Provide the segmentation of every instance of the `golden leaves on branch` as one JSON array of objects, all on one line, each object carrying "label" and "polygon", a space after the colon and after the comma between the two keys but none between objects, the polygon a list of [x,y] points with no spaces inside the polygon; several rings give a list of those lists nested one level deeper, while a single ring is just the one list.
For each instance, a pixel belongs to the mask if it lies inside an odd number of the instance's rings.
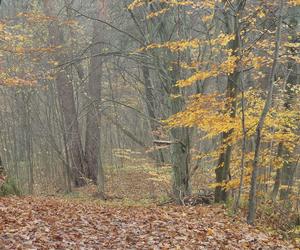
[{"label": "golden leaves on branch", "polygon": [[[163,3],[169,5],[169,7],[184,6],[191,6],[195,3],[193,1],[177,0],[153,0],[152,3]],[[142,0],[135,0],[130,4],[128,5],[128,9],[131,10],[133,10],[142,6],[146,4],[147,4],[148,1]]]},{"label": "golden leaves on branch", "polygon": [[229,56],[224,62],[219,65],[211,65],[211,69],[210,70],[202,71],[198,71],[188,78],[186,79],[180,80],[176,83],[181,87],[185,87],[189,86],[198,81],[202,81],[212,77],[215,77],[219,75],[223,74],[227,75],[232,74],[236,67],[236,62],[239,58],[236,56]]},{"label": "golden leaves on branch", "polygon": [[48,16],[38,12],[31,12],[25,13],[27,12],[22,12],[18,14],[17,17],[21,17],[26,18],[26,20],[32,23],[39,23],[44,22],[49,23],[47,22],[51,21],[57,20],[57,17],[53,16]]},{"label": "golden leaves on branch", "polygon": [[296,6],[300,5],[300,0],[289,0],[289,4],[295,6]]},{"label": "golden leaves on branch", "polygon": [[194,39],[184,40],[174,41],[170,41],[163,43],[154,43],[147,46],[138,50],[139,52],[154,49],[167,49],[171,51],[172,52],[181,52],[188,49],[196,49],[200,47],[198,46],[203,46],[207,45],[212,46],[227,46],[229,42],[233,40],[234,39],[234,35],[230,34],[231,35],[221,33],[217,38],[209,40]]},{"label": "golden leaves on branch", "polygon": [[23,12],[16,15],[17,22],[10,22],[9,20],[0,22],[0,39],[1,43],[0,48],[0,58],[10,58],[10,66],[6,64],[5,60],[1,60],[0,84],[6,86],[36,86],[39,79],[50,80],[50,74],[49,69],[41,68],[41,62],[48,62],[48,67],[58,66],[56,62],[51,63],[49,59],[49,54],[58,53],[67,48],[67,45],[61,46],[47,46],[48,36],[47,25],[54,21],[57,21],[59,25],[69,26],[71,28],[77,27],[77,21],[72,19],[60,20],[57,17],[47,16],[39,10],[33,10],[29,12]]},{"label": "golden leaves on branch", "polygon": [[[219,145],[212,149],[204,155],[202,154],[200,158],[209,164],[216,166],[220,153],[225,152],[227,145],[234,147],[231,163],[232,180],[225,183],[215,183],[214,186],[221,186],[227,189],[237,188],[239,184],[239,180],[241,144],[243,135],[242,130],[242,124],[241,95],[237,96],[236,101],[237,105],[235,118],[231,116],[228,106],[233,100],[224,96],[223,94],[212,93],[210,94],[200,94],[192,96],[185,110],[174,115],[165,121],[168,127],[195,127],[203,132],[202,141],[212,138],[216,138],[222,134],[231,131],[230,135],[223,144]],[[300,137],[297,131],[299,124],[300,111],[297,107],[297,101],[290,110],[283,109],[282,98],[274,96],[274,104],[269,113],[266,119],[262,141],[267,145],[272,145],[272,148],[267,147],[262,150],[262,154],[261,167],[268,167],[271,161],[274,168],[282,168],[284,160],[283,157],[276,156],[276,152],[279,143],[284,142],[285,147],[289,152],[293,152],[299,141]],[[264,104],[264,99],[265,93],[261,90],[252,88],[245,92],[245,115],[246,135],[249,140],[254,136],[256,127]],[[245,183],[248,184],[251,170],[251,164],[253,157],[253,151],[245,154],[245,159],[248,165],[246,167]],[[298,160],[290,157],[289,162]]]},{"label": "golden leaves on branch", "polygon": [[11,76],[10,78],[2,79],[2,80],[4,83],[4,85],[13,86],[18,86],[16,85],[25,86],[32,86],[37,84],[37,80],[33,79],[31,80],[27,79],[23,79],[16,77],[12,78]]}]

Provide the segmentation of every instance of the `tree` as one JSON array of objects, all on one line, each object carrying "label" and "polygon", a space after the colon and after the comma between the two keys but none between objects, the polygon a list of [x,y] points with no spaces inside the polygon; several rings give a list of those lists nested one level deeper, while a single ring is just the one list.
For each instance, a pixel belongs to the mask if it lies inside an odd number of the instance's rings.
[{"label": "tree", "polygon": [[[163,101],[163,112],[172,115],[177,113],[183,110],[185,104],[184,97],[179,95],[183,93],[177,85],[177,83],[181,77],[181,72],[179,64],[181,55],[172,53],[169,51],[154,51],[150,49],[155,47],[155,43],[154,46],[150,44],[147,48],[140,48],[154,58],[155,71],[158,74],[161,88]],[[170,154],[173,173],[173,194],[178,203],[181,203],[184,197],[190,193],[190,185],[189,162],[190,152],[189,132],[187,128],[172,128],[169,133],[170,141]],[[130,11],[132,11],[140,6],[145,4],[146,26],[150,28],[142,31],[146,37],[151,37],[157,26],[158,40],[161,44],[168,43],[169,39],[173,36],[173,28],[172,21],[179,22],[176,18],[177,11],[180,11],[180,6],[176,3],[167,3],[161,2],[155,3],[140,3],[137,1],[133,1],[128,7]],[[151,84],[149,81],[149,73],[144,62],[143,71],[146,91],[148,112],[149,112],[150,116],[154,116],[153,94],[150,93],[151,88]],[[165,9],[171,9],[170,13],[162,15],[156,15],[152,13],[159,13]],[[151,125],[153,131],[155,128],[154,124]],[[162,156],[160,152],[160,159],[162,162]],[[173,7],[179,6],[179,10]],[[149,43],[151,42],[146,40],[145,42]],[[157,18],[151,18],[152,16]]]},{"label": "tree", "polygon": [[[74,90],[71,82],[69,76],[71,75],[70,66],[67,66],[63,68],[58,70],[56,74],[56,86],[58,94],[59,103],[64,120],[65,127],[67,148],[69,156],[71,162],[73,178],[75,186],[80,186],[84,185],[84,175],[86,166],[84,160],[83,149],[80,134],[74,97]],[[49,25],[49,41],[51,46],[55,47],[59,47],[63,46],[64,42],[64,36],[63,31],[59,25],[56,20]],[[44,3],[45,9],[45,13],[49,16],[53,16],[53,10],[55,10],[55,7],[52,1],[45,0]],[[68,59],[67,55],[63,51],[60,53],[56,53],[54,56],[54,60],[60,64],[64,64]]]},{"label": "tree", "polygon": [[268,95],[267,95],[263,110],[259,119],[258,126],[257,124],[256,130],[255,153],[253,163],[253,168],[251,178],[251,182],[249,198],[248,211],[247,221],[249,224],[253,224],[255,219],[256,209],[256,205],[257,179],[259,163],[262,132],[263,127],[268,113],[271,107],[273,98],[274,80],[278,65],[278,60],[280,51],[282,31],[283,9],[283,0],[280,0],[279,10],[279,20],[277,26],[275,45],[274,57],[272,66],[271,71],[269,75],[268,82]]},{"label": "tree", "polygon": [[[105,26],[95,19],[93,22],[93,34],[91,52],[91,59],[89,69],[89,76],[87,92],[89,99],[90,108],[87,114],[86,129],[85,157],[88,167],[87,177],[93,180],[94,183],[98,183],[99,188],[99,192],[104,193],[104,172],[101,160],[100,146],[101,142],[100,137],[101,115],[99,111],[99,104],[101,100],[102,83],[101,85],[103,70],[103,58],[99,54],[104,50],[105,36]],[[98,0],[95,4],[95,18],[107,19],[108,3],[105,1]]]}]

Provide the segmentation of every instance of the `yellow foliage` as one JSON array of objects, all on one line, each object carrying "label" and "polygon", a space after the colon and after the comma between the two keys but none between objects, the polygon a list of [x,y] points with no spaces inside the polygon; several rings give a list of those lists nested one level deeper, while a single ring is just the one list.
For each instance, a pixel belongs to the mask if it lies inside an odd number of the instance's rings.
[{"label": "yellow foliage", "polygon": [[[183,6],[190,6],[194,4],[193,1],[175,0],[154,0],[151,2],[155,2],[164,3],[170,6],[170,7]],[[128,9],[131,10],[133,10],[144,5],[148,1],[142,0],[135,0],[130,4],[128,5]],[[158,15],[161,14],[161,13],[158,13]],[[165,12],[161,12],[163,13]],[[156,14],[155,16],[157,16]]]},{"label": "yellow foliage", "polygon": [[222,47],[227,46],[228,43],[234,39],[234,36],[221,33],[217,38],[209,40],[209,41],[205,40],[195,39],[186,40],[172,41],[167,42],[159,44],[160,43],[154,43],[149,45],[144,48],[139,49],[138,51],[143,51],[153,49],[168,49],[172,52],[178,52],[183,51],[187,49],[194,49],[199,48],[199,46],[209,45],[212,46],[220,46]]},{"label": "yellow foliage", "polygon": [[[164,49],[174,53],[188,52],[190,56],[188,62],[179,61],[182,70],[187,70],[188,77],[177,81],[177,87],[187,87],[210,78],[224,77],[244,69],[246,73],[256,84],[259,88],[248,89],[245,93],[245,113],[246,141],[251,142],[255,135],[258,122],[265,103],[266,94],[261,86],[266,77],[267,69],[272,67],[275,44],[275,32],[271,29],[260,29],[260,22],[267,18],[265,7],[260,7],[249,4],[254,10],[248,9],[250,14],[244,13],[240,19],[241,27],[246,27],[241,29],[242,48],[234,48],[232,41],[237,42],[237,37],[233,34],[221,34],[214,36],[209,33],[204,40],[197,38],[150,44],[138,51],[143,51],[158,49]],[[220,153],[225,152],[227,145],[232,145],[231,168],[232,179],[227,182],[212,184],[228,189],[238,188],[239,182],[241,159],[241,147],[243,135],[242,124],[242,106],[241,95],[236,96],[234,100],[221,94],[210,93],[190,96],[186,109],[172,116],[166,121],[167,127],[195,127],[201,131],[203,141],[209,138],[217,138],[225,132],[230,135],[209,152],[202,152],[192,159],[204,161],[212,166],[216,167]],[[300,107],[296,100],[292,108],[288,110],[284,107],[285,93],[278,91],[284,84],[284,79],[277,79],[276,84],[276,93],[273,100],[271,109],[266,118],[262,133],[262,140],[263,146],[261,150],[260,168],[281,168],[285,162],[284,157],[278,156],[278,143],[284,143],[284,147],[289,151],[293,152],[300,139],[297,131],[299,127]],[[204,23],[210,21],[214,18],[215,4],[221,2],[212,0],[200,1],[155,0],[151,3],[164,3],[164,8],[148,14],[147,19],[162,15],[175,6],[189,6],[193,8],[206,9],[200,17]],[[292,43],[290,38],[283,38],[280,59],[280,63],[285,64],[289,61],[300,63],[299,55],[289,52],[300,48],[300,43]],[[246,167],[244,180],[247,186],[250,180],[252,159],[253,160],[253,150],[245,154]],[[149,2],[141,0],[135,0],[127,7],[132,10]],[[300,5],[300,0],[289,0],[288,3],[294,5]],[[252,34],[267,34],[254,41]],[[294,95],[299,97],[300,89],[291,89]],[[170,96],[175,99],[180,96]],[[291,155],[290,161],[295,161]],[[234,108],[234,115],[231,114]]]},{"label": "yellow foliage", "polygon": [[[237,96],[237,102],[236,117],[232,117],[228,109],[228,105],[233,101],[221,94],[212,93],[214,94],[200,94],[192,96],[185,110],[170,117],[165,123],[170,127],[196,127],[205,133],[201,139],[214,138],[218,136],[222,133],[230,131],[230,136],[220,145],[208,152],[199,154],[198,159],[214,165],[216,165],[221,152],[225,151],[228,144],[234,146],[233,154],[231,158],[231,169],[232,179],[225,183],[215,183],[211,187],[221,186],[227,189],[237,188],[239,184],[240,169],[241,143],[243,137],[241,120],[242,112],[240,104],[241,102],[241,96]],[[299,121],[300,113],[299,109],[295,108],[288,111],[280,105],[273,105],[273,106],[267,117],[263,131],[263,143],[272,144],[272,148],[263,148],[261,153],[262,157],[260,167],[266,167],[272,165],[274,169],[282,167],[284,162],[284,156],[280,157],[276,154],[279,142],[284,142],[285,147],[289,152],[293,152],[300,139],[300,137],[297,132]],[[254,136],[256,127],[264,104],[264,93],[256,89],[249,89],[245,94],[245,101],[246,105],[245,109],[247,140]],[[253,152],[245,154],[245,160],[248,164],[245,177],[245,183],[249,184],[251,169],[251,164],[253,157]],[[290,162],[296,162],[298,159],[289,158]],[[196,155],[193,159],[197,159]]]},{"label": "yellow foliage", "polygon": [[289,4],[290,4],[295,6],[300,5],[300,0],[289,0]]},{"label": "yellow foliage", "polygon": [[151,44],[149,45],[145,48],[140,49],[139,51],[141,51],[153,49],[162,49],[160,48],[168,49],[173,52],[183,51],[189,48],[198,48],[200,45],[201,41],[198,39],[194,39],[190,40],[186,40],[176,41],[172,41],[161,44]]},{"label": "yellow foliage", "polygon": [[209,71],[199,71],[195,73],[195,74],[188,78],[183,80],[179,80],[177,83],[178,86],[182,87],[186,87],[191,85],[197,81],[199,81],[204,80],[208,78],[217,76],[218,75],[218,71],[216,70],[213,70]]},{"label": "yellow foliage", "polygon": [[188,78],[187,79],[179,80],[176,84],[181,87],[185,87],[189,86],[198,81],[202,81],[209,78],[219,76],[217,75],[223,74],[227,74],[225,75],[231,74],[233,73],[236,67],[236,63],[238,59],[238,57],[234,56],[229,56],[224,62],[219,65],[211,65],[211,70],[202,71],[198,71]]},{"label": "yellow foliage", "polygon": [[164,8],[160,10],[155,12],[152,12],[147,15],[147,19],[150,19],[158,16],[167,12],[168,10],[168,8]]},{"label": "yellow foliage", "polygon": [[300,43],[299,42],[297,43],[290,43],[288,42],[283,45],[290,48],[300,48]]}]

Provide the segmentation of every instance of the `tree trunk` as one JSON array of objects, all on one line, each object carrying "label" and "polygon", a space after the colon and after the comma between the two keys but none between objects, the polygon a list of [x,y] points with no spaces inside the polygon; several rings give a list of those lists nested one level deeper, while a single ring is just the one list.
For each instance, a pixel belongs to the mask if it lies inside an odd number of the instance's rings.
[{"label": "tree trunk", "polygon": [[256,213],[257,183],[257,179],[259,167],[260,152],[262,131],[266,117],[271,107],[273,98],[274,80],[277,69],[279,52],[280,52],[281,38],[282,25],[283,15],[283,0],[280,0],[280,8],[279,19],[277,27],[276,35],[274,56],[272,68],[268,80],[268,93],[267,98],[265,102],[264,108],[260,117],[259,122],[256,128],[256,134],[255,153],[254,157],[252,173],[250,186],[250,190],[248,204],[248,213],[247,220],[248,224],[254,224]]},{"label": "tree trunk", "polygon": [[87,92],[89,100],[89,109],[87,114],[86,127],[85,154],[85,159],[87,163],[87,177],[91,179],[95,183],[97,182],[97,178],[98,168],[102,168],[100,153],[100,121],[99,104],[101,100],[101,88],[102,66],[103,62],[101,57],[94,57],[92,56],[98,54],[102,51],[102,46],[98,43],[101,35],[96,21],[94,21],[93,26],[93,36],[91,54],[91,59],[89,73],[89,78]]},{"label": "tree trunk", "polygon": [[[184,197],[190,194],[191,190],[190,182],[189,165],[190,149],[189,132],[188,128],[177,128],[172,128],[170,132],[170,136],[172,141],[177,143],[172,144],[170,149],[173,172],[174,177],[173,182],[173,193],[178,203],[182,203]],[[169,100],[170,100],[171,114],[175,114],[183,110],[185,104],[183,96],[178,97],[174,98],[173,96],[177,96],[182,94],[180,90],[176,84],[180,75],[179,64],[170,73],[172,81],[170,84],[171,90]]]},{"label": "tree trunk", "polygon": [[[87,176],[96,184],[98,184],[99,192],[104,193],[104,172],[101,159],[100,145],[101,141],[100,136],[100,132],[101,118],[99,110],[99,104],[101,100],[101,93],[102,83],[101,83],[103,71],[103,58],[100,56],[95,56],[102,52],[104,48],[103,44],[105,40],[105,36],[104,32],[105,28],[103,24],[95,20],[93,22],[93,35],[91,51],[91,59],[89,69],[89,76],[88,87],[87,91],[90,103],[89,110],[87,114],[86,128],[85,157],[87,164]],[[96,16],[100,16],[105,19],[106,15],[106,1],[102,1],[103,5],[102,7],[99,0],[95,4],[95,9]]]},{"label": "tree trunk", "polygon": [[[275,201],[278,194],[281,182],[281,170],[279,167],[276,171],[275,181],[274,184],[272,192],[272,200]],[[283,143],[281,143],[283,142],[279,143],[278,148],[278,154],[277,152],[278,157],[282,157],[283,155]]]},{"label": "tree trunk", "polygon": [[[184,197],[190,194],[191,190],[189,176],[189,137],[188,128],[173,128],[170,132],[171,140],[177,142],[171,145],[171,159],[173,171],[173,193],[178,203],[182,203]],[[183,100],[180,98],[176,98],[175,100],[171,101],[172,105],[172,111],[174,114],[182,110],[183,106]]]},{"label": "tree trunk", "polygon": [[[220,186],[217,186],[215,190],[215,202],[226,202],[228,197],[228,191],[222,186],[230,180],[230,165],[231,161],[232,145],[227,145],[224,152],[221,153],[217,169],[215,170],[216,176],[216,182],[220,184]],[[232,50],[234,55],[238,56],[240,47],[240,30],[238,26],[240,22],[235,18],[240,18],[240,14],[244,7],[244,0],[238,0],[235,5],[237,6],[236,12],[233,14],[231,9],[225,11],[224,15],[226,28],[226,33],[230,34],[235,33],[235,39],[229,43],[228,47]],[[236,67],[233,73],[228,76],[227,84],[226,97],[233,99],[228,105],[228,109],[232,118],[236,117],[236,101],[238,84],[240,83],[240,73],[238,67]],[[230,137],[234,130],[231,130],[222,134],[222,145],[224,146],[229,143],[225,141]]]},{"label": "tree trunk", "polygon": [[[280,190],[280,199],[286,199],[289,197],[290,193],[294,180],[295,168],[296,168],[295,163],[290,162],[291,152],[286,151],[284,157],[285,163],[281,171],[281,185],[284,185]],[[287,98],[285,103],[285,107],[287,110],[291,110],[295,97],[292,89],[293,89],[296,84],[299,84],[299,64],[291,59],[288,63],[288,75],[286,87]],[[300,21],[299,17],[300,13],[300,6],[296,6],[289,9],[289,17],[290,17],[288,21],[290,26],[290,42],[295,43],[299,42],[299,37],[298,33],[300,28]],[[298,51],[292,48],[290,52],[292,54],[296,57]]]},{"label": "tree trunk", "polygon": [[[59,103],[61,111],[63,115],[65,127],[68,148],[72,169],[73,178],[75,186],[83,186],[85,182],[84,181],[85,164],[84,163],[83,151],[80,134],[79,126],[77,118],[77,113],[75,103],[73,86],[69,79],[68,80],[68,75],[71,75],[70,68],[61,68],[56,74],[56,85],[58,96]],[[49,26],[50,41],[50,45],[54,47],[63,46],[64,44],[64,40],[63,31],[54,20]],[[54,6],[53,1],[44,0],[44,5],[46,14],[50,16],[53,14]],[[63,51],[60,51],[54,54],[54,60],[61,64],[65,62],[67,58]]]},{"label": "tree trunk", "polygon": [[[145,93],[146,99],[146,103],[148,114],[151,119],[149,121],[153,139],[158,141],[159,137],[155,134],[158,128],[154,121],[156,119],[155,110],[155,103],[153,89],[150,78],[150,72],[148,67],[143,65],[142,68],[143,75],[144,79]],[[160,166],[165,162],[163,153],[162,149],[158,149],[156,157],[157,165]]]}]

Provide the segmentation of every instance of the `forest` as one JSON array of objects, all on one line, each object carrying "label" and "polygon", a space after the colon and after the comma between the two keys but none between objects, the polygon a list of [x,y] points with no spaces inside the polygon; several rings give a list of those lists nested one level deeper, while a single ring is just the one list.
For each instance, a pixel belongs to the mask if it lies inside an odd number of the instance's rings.
[{"label": "forest", "polygon": [[300,0],[0,0],[0,249],[252,249],[300,249]]}]

